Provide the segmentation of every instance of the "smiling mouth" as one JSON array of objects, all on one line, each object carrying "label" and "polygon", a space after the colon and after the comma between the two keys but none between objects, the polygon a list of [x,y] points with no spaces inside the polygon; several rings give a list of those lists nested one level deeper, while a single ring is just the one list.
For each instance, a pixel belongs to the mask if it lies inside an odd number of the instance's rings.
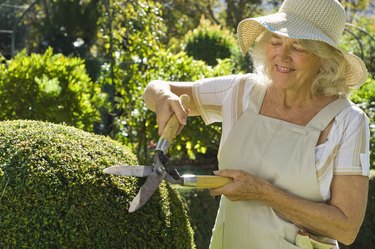
[{"label": "smiling mouth", "polygon": [[295,71],[295,69],[286,67],[282,67],[282,66],[276,64],[276,68],[278,72],[285,73],[287,73]]}]

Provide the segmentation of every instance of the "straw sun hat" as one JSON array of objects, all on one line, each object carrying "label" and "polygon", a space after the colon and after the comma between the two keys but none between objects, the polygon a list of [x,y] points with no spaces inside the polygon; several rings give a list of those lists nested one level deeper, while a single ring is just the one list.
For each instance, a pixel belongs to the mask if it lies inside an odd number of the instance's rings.
[{"label": "straw sun hat", "polygon": [[239,45],[242,53],[246,54],[257,38],[266,29],[274,33],[284,36],[297,39],[304,39],[322,41],[341,51],[348,63],[345,72],[346,83],[349,87],[356,88],[360,87],[367,80],[367,70],[365,65],[361,59],[354,55],[341,50],[338,45],[339,39],[344,30],[346,22],[346,14],[344,9],[340,3],[336,0],[285,0],[277,13],[261,17],[244,19],[238,24],[237,32]]}]

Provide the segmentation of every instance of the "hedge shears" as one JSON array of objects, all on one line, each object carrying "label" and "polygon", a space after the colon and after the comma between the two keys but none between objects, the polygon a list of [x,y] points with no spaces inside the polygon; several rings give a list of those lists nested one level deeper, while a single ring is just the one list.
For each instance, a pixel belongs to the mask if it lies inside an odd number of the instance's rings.
[{"label": "hedge shears", "polygon": [[[167,123],[165,128],[156,146],[153,166],[131,165],[115,165],[104,169],[104,173],[126,176],[147,177],[146,181],[130,204],[128,211],[130,212],[134,212],[143,206],[151,197],[162,181],[165,180],[172,184],[177,184],[197,188],[216,188],[221,187],[233,181],[231,178],[218,176],[200,175],[192,175],[190,174],[181,176],[176,169],[171,170],[167,170],[165,165],[168,161],[166,154],[170,145],[176,134],[180,125],[180,124],[175,114],[173,114]],[[182,95],[180,98],[182,104],[184,108],[188,108],[190,100],[189,95]]]}]

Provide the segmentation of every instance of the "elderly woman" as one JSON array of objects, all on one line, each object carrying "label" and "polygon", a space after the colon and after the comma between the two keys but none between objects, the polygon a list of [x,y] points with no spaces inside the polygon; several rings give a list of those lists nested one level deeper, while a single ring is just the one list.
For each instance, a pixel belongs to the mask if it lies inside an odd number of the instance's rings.
[{"label": "elderly woman", "polygon": [[[338,248],[337,240],[348,245],[355,239],[363,219],[367,202],[369,166],[369,137],[368,120],[365,114],[347,99],[349,89],[359,87],[366,80],[367,70],[359,58],[338,48],[338,40],[345,27],[345,11],[337,0],[285,0],[278,13],[257,18],[244,19],[238,26],[239,44],[243,53],[250,52],[255,68],[254,74],[228,76],[202,80],[194,83],[154,81],[149,84],[144,93],[145,103],[156,112],[160,131],[164,129],[166,123],[172,113],[176,113],[181,124],[186,124],[186,115],[200,115],[206,123],[222,122],[222,137],[218,154],[219,170],[214,174],[232,178],[233,182],[221,188],[211,190],[211,195],[223,195],[214,228],[210,247],[231,249],[240,248],[264,249],[285,248]],[[193,101],[190,110],[183,109],[178,96],[188,94]]]}]

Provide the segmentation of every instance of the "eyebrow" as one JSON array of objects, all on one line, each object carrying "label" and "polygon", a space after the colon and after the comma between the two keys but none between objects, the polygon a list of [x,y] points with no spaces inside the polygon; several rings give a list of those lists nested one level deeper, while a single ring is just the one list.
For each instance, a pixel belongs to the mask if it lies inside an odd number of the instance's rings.
[{"label": "eyebrow", "polygon": [[275,34],[272,34],[272,38],[276,38],[281,39],[281,37]]}]

